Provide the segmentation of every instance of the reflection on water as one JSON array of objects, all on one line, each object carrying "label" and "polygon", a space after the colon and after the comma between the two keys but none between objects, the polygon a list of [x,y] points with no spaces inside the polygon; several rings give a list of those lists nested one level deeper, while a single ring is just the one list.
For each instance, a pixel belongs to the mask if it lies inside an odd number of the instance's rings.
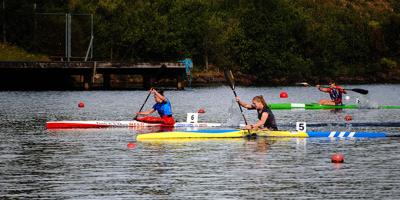
[{"label": "reflection on water", "polygon": [[[306,139],[278,138],[238,139],[194,139],[141,142],[135,140],[137,134],[160,131],[156,129],[104,129],[44,130],[45,121],[56,120],[129,120],[139,108],[147,94],[147,91],[112,91],[70,92],[0,92],[0,199],[268,199],[399,199],[400,154],[399,145],[400,138],[356,139],[332,139],[326,138]],[[326,110],[304,111],[274,111],[279,127],[293,130],[297,121],[303,121],[319,126],[310,126],[307,130],[343,130],[376,131],[400,134],[400,126],[378,126],[379,123],[400,122],[400,110],[343,110],[339,112]],[[188,91],[167,91],[178,121],[186,121],[186,112],[192,112],[203,106],[207,113],[200,115],[200,121],[215,122],[225,122],[237,107],[232,100],[233,96],[231,90],[227,87],[195,89]],[[256,95],[263,95],[270,102],[312,102],[326,96],[308,88],[289,87],[285,88],[240,88],[236,90],[243,100],[247,101]],[[385,105],[400,105],[399,99],[400,89],[399,85],[373,85],[361,87],[370,90],[370,99]],[[338,166],[330,162],[332,153],[344,153],[346,162]],[[251,123],[257,120],[255,113],[244,111],[246,116]],[[279,93],[282,89],[289,93],[289,99],[279,99]],[[352,127],[346,126],[345,115],[352,115]],[[79,109],[76,103],[80,101],[84,101],[86,105],[84,109]],[[128,148],[127,143],[135,143],[135,148]],[[149,108],[153,104],[149,102],[145,107]],[[351,100],[358,94],[352,94]]]}]

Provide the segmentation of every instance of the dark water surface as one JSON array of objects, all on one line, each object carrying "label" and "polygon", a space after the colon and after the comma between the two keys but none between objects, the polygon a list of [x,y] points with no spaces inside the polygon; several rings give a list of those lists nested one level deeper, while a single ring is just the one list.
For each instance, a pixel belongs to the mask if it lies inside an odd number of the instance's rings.
[{"label": "dark water surface", "polygon": [[[140,107],[147,95],[147,91],[99,91],[79,92],[75,91],[17,92],[0,92],[0,199],[400,199],[400,137],[373,139],[267,139],[263,138],[249,141],[244,139],[194,140],[177,140],[161,142],[136,142],[136,148],[130,149],[126,147],[129,142],[135,142],[137,130],[129,129],[104,129],[47,131],[44,126],[46,121],[61,120],[129,120]],[[346,110],[335,112],[328,110],[316,110],[274,111],[280,128],[294,130],[296,121],[304,121],[310,124],[324,124],[307,128],[311,130],[341,131],[349,129],[359,131],[382,131],[392,135],[400,135],[400,126],[368,126],[368,123],[376,124],[392,122],[396,123],[400,122],[400,110],[363,109],[365,110]],[[214,87],[212,88],[198,88],[187,91],[166,91],[166,95],[172,101],[175,117],[180,121],[186,121],[186,113],[196,111],[200,108],[205,108],[206,113],[200,116],[200,121],[215,122],[225,122],[229,115],[228,111],[232,106],[233,93],[228,87]],[[265,96],[268,102],[314,102],[327,96],[312,88],[290,87],[268,87],[246,88],[239,87],[236,92],[246,101],[250,101],[251,97],[261,94]],[[352,86],[370,90],[369,101],[384,105],[400,105],[400,85],[360,85]],[[332,164],[329,157],[338,152],[345,154],[345,164]],[[345,127],[344,115],[353,115],[353,123],[367,123],[366,126]],[[365,102],[366,98],[349,92],[350,99],[348,103],[354,102],[356,97]],[[247,120],[254,122],[257,116],[254,112],[246,111]],[[279,91],[288,91],[289,99],[279,99]],[[85,108],[80,109],[76,106],[80,100],[86,103]],[[149,108],[153,103],[151,97],[145,108]]]}]

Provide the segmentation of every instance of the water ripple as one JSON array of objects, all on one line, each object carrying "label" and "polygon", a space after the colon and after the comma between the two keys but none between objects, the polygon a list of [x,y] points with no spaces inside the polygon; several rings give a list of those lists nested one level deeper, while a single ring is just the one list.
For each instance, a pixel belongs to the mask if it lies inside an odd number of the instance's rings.
[{"label": "water ripple", "polygon": [[[255,140],[236,139],[222,140],[179,140],[164,142],[146,142],[136,143],[136,148],[131,149],[127,148],[128,142],[134,142],[137,131],[128,129],[105,129],[50,131],[44,129],[45,122],[52,120],[123,120],[131,118],[142,103],[148,91],[129,91],[49,92],[0,92],[0,178],[0,196],[4,199],[399,199],[400,155],[399,144],[400,138],[366,139],[268,139],[262,138]],[[394,135],[400,133],[399,126],[380,126],[379,123],[400,122],[400,110],[344,110],[340,112],[334,112],[327,110],[313,111],[274,111],[280,126],[292,130],[297,120],[321,125],[309,126],[309,130],[345,130],[349,128],[345,125],[344,116],[353,115],[352,130],[369,131],[383,131]],[[179,121],[185,120],[187,112],[195,111],[202,107],[207,111],[199,117],[201,121],[223,122],[227,119],[232,100],[232,93],[228,87],[216,87],[214,88],[198,88],[191,91],[167,91],[166,93],[173,103],[173,108]],[[243,100],[249,100],[252,96],[263,94],[269,102],[282,102],[287,101],[308,102],[315,101],[324,96],[309,88],[290,87],[286,88],[261,87],[257,88],[240,88],[236,90]],[[400,89],[399,85],[366,85],[362,87],[370,90],[371,98],[381,104],[392,105],[400,105],[398,96]],[[345,162],[341,164],[333,164],[330,159],[333,154],[338,152],[345,154]],[[289,94],[289,100],[279,98],[280,90],[286,90]],[[255,112],[245,111],[249,121],[256,121]],[[85,109],[79,109],[76,104],[83,100],[86,104]],[[356,126],[364,123],[373,123],[377,126]],[[145,109],[152,105],[149,101]]]}]

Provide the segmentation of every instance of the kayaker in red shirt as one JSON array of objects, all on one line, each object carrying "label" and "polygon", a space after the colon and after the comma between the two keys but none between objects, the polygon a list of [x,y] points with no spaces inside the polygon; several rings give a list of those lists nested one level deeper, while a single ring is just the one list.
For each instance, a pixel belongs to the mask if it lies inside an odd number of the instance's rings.
[{"label": "kayaker in red shirt", "polygon": [[336,85],[336,83],[332,81],[329,83],[329,87],[325,88],[321,87],[320,85],[316,85],[316,86],[320,91],[324,92],[329,93],[331,99],[323,99],[319,101],[319,104],[322,105],[343,105],[342,99],[342,95],[347,93],[343,87]]},{"label": "kayaker in red shirt", "polygon": [[155,103],[152,108],[146,111],[135,113],[138,115],[147,115],[151,114],[156,111],[159,113],[160,117],[149,116],[136,119],[139,121],[151,123],[161,123],[168,126],[171,126],[175,124],[175,121],[172,115],[172,107],[170,101],[164,96],[164,92],[161,90],[156,91],[158,90],[152,88],[150,91],[154,96]]}]

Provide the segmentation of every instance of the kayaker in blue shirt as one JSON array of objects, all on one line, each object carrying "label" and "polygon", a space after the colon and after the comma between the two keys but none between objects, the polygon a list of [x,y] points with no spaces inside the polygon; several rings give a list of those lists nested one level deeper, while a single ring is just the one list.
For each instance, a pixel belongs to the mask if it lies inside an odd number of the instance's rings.
[{"label": "kayaker in blue shirt", "polygon": [[153,123],[161,123],[168,126],[170,125],[174,125],[175,121],[173,117],[172,108],[170,101],[164,96],[164,92],[161,90],[156,91],[158,90],[152,88],[150,91],[154,95],[155,103],[152,108],[146,111],[135,113],[138,115],[147,115],[151,114],[156,111],[157,111],[160,116],[160,117],[149,116],[136,119],[139,121]]},{"label": "kayaker in blue shirt", "polygon": [[252,104],[249,104],[245,102],[241,101],[239,97],[236,97],[236,100],[239,104],[241,106],[248,109],[249,110],[254,110],[254,108],[257,112],[259,121],[257,123],[253,124],[249,124],[244,127],[244,129],[253,129],[274,130],[278,130],[275,119],[274,115],[269,107],[265,101],[262,95],[258,95],[260,96],[255,96],[252,100]]}]

